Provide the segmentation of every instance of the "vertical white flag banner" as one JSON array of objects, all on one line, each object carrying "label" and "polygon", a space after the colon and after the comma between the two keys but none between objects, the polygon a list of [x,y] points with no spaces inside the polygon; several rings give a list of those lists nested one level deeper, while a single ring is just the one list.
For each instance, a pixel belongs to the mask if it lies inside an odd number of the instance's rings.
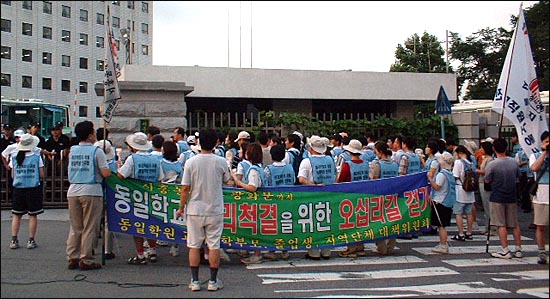
[{"label": "vertical white flag banner", "polygon": [[120,67],[118,63],[116,44],[111,26],[110,17],[111,19],[109,7],[107,7],[106,39],[107,43],[106,48],[105,64],[104,93],[105,110],[102,116],[107,123],[111,122],[112,114],[117,105],[117,101],[121,98],[117,79],[120,75]]},{"label": "vertical white flag banner", "polygon": [[548,129],[548,125],[539,92],[539,87],[536,75],[534,62],[530,45],[523,9],[520,7],[519,16],[506,57],[492,106],[492,110],[504,116],[515,126],[522,149],[529,155],[540,150],[541,143],[540,138],[541,134]]}]

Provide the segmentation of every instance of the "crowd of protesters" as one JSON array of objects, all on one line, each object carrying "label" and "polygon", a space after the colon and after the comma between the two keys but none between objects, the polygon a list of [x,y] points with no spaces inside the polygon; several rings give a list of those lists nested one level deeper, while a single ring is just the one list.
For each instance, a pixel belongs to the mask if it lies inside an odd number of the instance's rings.
[{"label": "crowd of protesters", "polygon": [[[123,179],[129,177],[151,182],[159,182],[184,185],[179,215],[196,216],[208,216],[205,224],[193,224],[193,242],[189,256],[193,278],[189,287],[194,291],[201,290],[197,284],[199,249],[203,241],[208,247],[199,255],[210,261],[212,278],[208,290],[217,290],[223,286],[216,277],[220,259],[227,261],[231,259],[219,245],[220,228],[219,202],[210,202],[200,193],[194,194],[189,187],[196,183],[197,173],[189,174],[189,169],[199,169],[202,163],[222,163],[227,172],[221,171],[220,183],[254,192],[265,186],[303,185],[316,186],[403,176],[425,171],[432,190],[431,234],[439,234],[440,242],[431,250],[435,253],[449,254],[447,228],[454,214],[459,231],[449,239],[466,243],[478,229],[477,220],[478,207],[484,210],[486,234],[498,234],[502,249],[491,254],[497,258],[522,258],[521,233],[517,219],[517,205],[526,213],[534,212],[533,226],[536,230],[540,264],[548,263],[548,255],[545,250],[545,231],[548,224],[548,192],[549,136],[547,131],[540,136],[542,144],[541,153],[529,155],[521,150],[516,135],[512,138],[512,154],[507,154],[509,145],[504,138],[487,138],[481,141],[479,148],[475,142],[466,140],[461,144],[452,139],[430,138],[423,149],[414,136],[390,136],[385,140],[377,140],[370,131],[362,136],[349,136],[344,131],[328,137],[313,135],[307,137],[297,131],[283,137],[262,132],[256,136],[251,132],[217,132],[210,130],[191,133],[180,127],[173,129],[171,137],[165,138],[158,127],[152,126],[145,132],[137,132],[126,137],[125,144],[130,153],[123,161],[117,155],[117,150],[101,128],[93,131],[93,125],[78,123],[77,143],[60,133],[60,124],[50,129],[51,137],[47,140],[36,134],[40,124],[33,124],[27,133],[13,130],[8,124],[3,126],[2,151],[4,166],[12,172],[13,187],[17,190],[28,187],[36,188],[42,171],[36,174],[32,186],[21,185],[17,175],[17,169],[26,165],[27,157],[39,157],[51,163],[36,162],[36,167],[56,168],[61,155],[70,160],[81,157],[80,152],[93,151],[96,158],[92,162],[97,164],[96,172],[68,169],[71,219],[71,229],[67,244],[68,269],[100,269],[101,265],[93,261],[92,247],[97,243],[100,216],[83,219],[72,216],[84,213],[99,214],[100,207],[87,211],[86,201],[96,202],[101,200],[96,188],[107,174],[104,170],[109,169]],[[34,218],[43,211],[38,199],[26,199],[19,190],[13,201],[14,220],[10,248],[17,249],[17,233],[21,216],[27,213]],[[128,259],[128,264],[141,265],[157,261],[156,246],[169,244],[134,236],[137,255]],[[289,259],[288,252],[234,251],[227,251],[237,253],[244,264],[262,263],[266,259]],[[374,253],[382,255],[394,254],[397,240],[393,237],[385,240],[377,240]],[[341,257],[358,257],[367,255],[363,243],[353,243],[337,255]],[[478,176],[478,191],[464,190],[467,169],[473,169]],[[332,258],[330,248],[308,250],[305,258],[315,260]],[[514,251],[508,249],[507,228],[512,228],[515,244]],[[27,248],[35,248],[36,219],[32,233]],[[532,198],[528,191],[535,182],[539,185],[537,192]],[[177,244],[171,244],[170,255],[177,256],[179,251]],[[201,208],[193,207],[194,201],[208,201]],[[217,185],[200,192],[220,192]],[[105,253],[110,258],[114,258],[111,245]],[[419,238],[417,233],[398,238]],[[91,149],[96,147],[106,150],[97,152]],[[25,140],[31,144],[22,145],[20,140]],[[17,151],[24,151],[26,155],[18,155]],[[497,231],[491,231],[490,226],[496,227]],[[466,228],[462,225],[466,217]],[[204,208],[210,205],[217,208]]]}]

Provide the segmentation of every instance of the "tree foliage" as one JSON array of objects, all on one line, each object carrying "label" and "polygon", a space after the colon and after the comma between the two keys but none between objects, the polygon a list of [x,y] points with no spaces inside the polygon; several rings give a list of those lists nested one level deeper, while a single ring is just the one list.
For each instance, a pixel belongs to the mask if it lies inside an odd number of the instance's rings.
[{"label": "tree foliage", "polygon": [[[462,98],[466,99],[492,99],[499,80],[516,22],[518,16],[511,16],[511,22],[512,27],[509,31],[502,27],[495,29],[487,28],[479,30],[463,40],[457,34],[453,34],[453,41],[450,51],[450,58],[460,61],[461,65],[457,68],[457,74],[459,89],[468,80],[468,86]],[[549,1],[542,1],[525,10],[525,15],[531,46],[533,52],[540,89],[549,90],[550,67],[549,51],[549,22],[550,8]]]},{"label": "tree foliage", "polygon": [[436,36],[424,32],[421,38],[416,33],[405,40],[404,44],[398,44],[395,54],[396,62],[390,66],[390,72],[394,72],[439,73],[446,73],[446,62],[444,58],[443,59],[445,52],[442,47]]}]

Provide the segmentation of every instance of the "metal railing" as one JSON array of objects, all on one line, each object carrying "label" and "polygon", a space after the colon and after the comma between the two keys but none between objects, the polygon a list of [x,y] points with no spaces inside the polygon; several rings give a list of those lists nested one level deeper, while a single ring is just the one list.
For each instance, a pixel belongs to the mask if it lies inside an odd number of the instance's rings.
[{"label": "metal railing", "polygon": [[[43,155],[42,155],[45,166],[45,177],[42,184],[43,192],[43,204],[44,208],[67,208],[67,192],[69,185],[67,174],[67,159],[64,158],[64,153],[61,153],[59,160],[54,157],[51,160]],[[0,173],[0,180],[1,190],[0,194],[1,198],[1,209],[11,209],[13,192],[11,175],[6,168],[2,166]]]}]

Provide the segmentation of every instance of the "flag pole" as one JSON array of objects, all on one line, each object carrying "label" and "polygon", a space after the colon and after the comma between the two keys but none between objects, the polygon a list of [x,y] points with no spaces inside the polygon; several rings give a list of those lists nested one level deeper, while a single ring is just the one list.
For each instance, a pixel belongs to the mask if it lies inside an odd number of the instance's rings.
[{"label": "flag pole", "polygon": [[[502,137],[503,115],[504,117],[505,106],[507,98],[507,93],[508,85],[510,77],[511,68],[513,61],[511,58],[508,67],[506,81],[503,97],[503,102],[500,117],[499,124],[498,137],[500,138]],[[515,41],[517,37],[517,32],[519,24],[519,17],[521,13],[522,9],[522,3],[521,2],[520,7],[520,14],[518,14],[518,18],[515,29],[514,28],[513,39],[511,43],[512,48],[510,57],[513,57],[513,55],[515,47]]]}]

